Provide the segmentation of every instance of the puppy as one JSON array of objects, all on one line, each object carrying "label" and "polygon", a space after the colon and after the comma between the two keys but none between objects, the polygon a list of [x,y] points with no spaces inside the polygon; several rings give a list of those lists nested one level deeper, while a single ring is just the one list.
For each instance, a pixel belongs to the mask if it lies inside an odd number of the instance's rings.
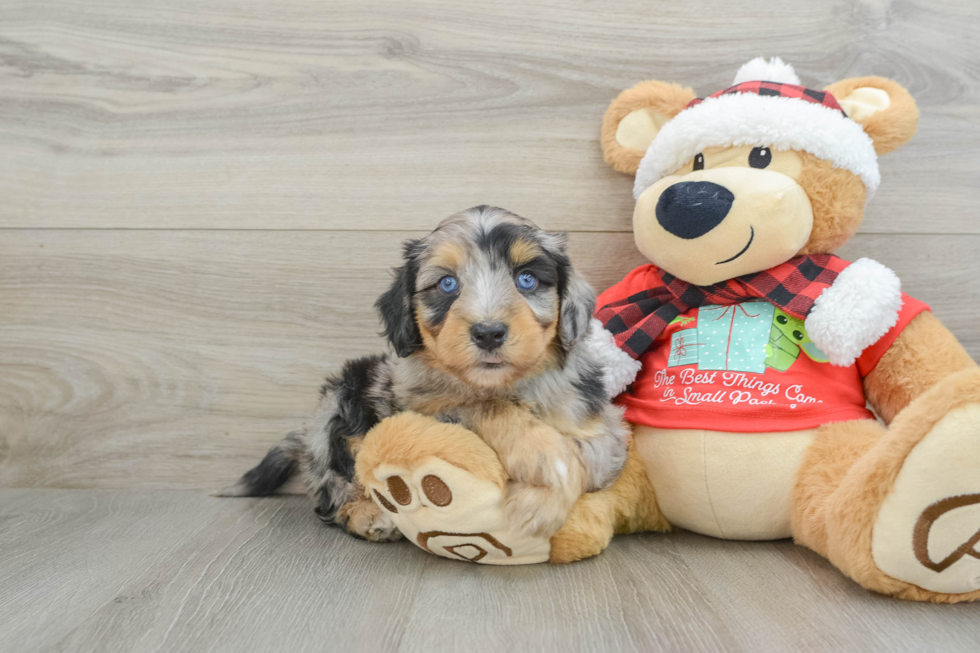
[{"label": "puppy", "polygon": [[404,265],[394,271],[392,286],[376,301],[386,336],[396,354],[349,360],[338,375],[328,377],[321,390],[322,400],[310,426],[287,435],[258,465],[218,496],[259,496],[271,494],[297,471],[301,471],[322,521],[339,524],[352,534],[377,542],[401,537],[388,516],[373,503],[354,477],[354,457],[366,432],[386,416],[408,410],[460,424],[476,432],[496,451],[510,479],[506,510],[514,525],[536,535],[549,535],[559,529],[580,493],[605,488],[617,478],[626,460],[627,434],[620,409],[610,404],[609,378],[594,344],[607,334],[591,318],[595,302],[594,290],[572,266],[566,252],[566,234],[546,233],[529,221],[503,209],[481,206],[448,217],[429,236],[403,244]]}]

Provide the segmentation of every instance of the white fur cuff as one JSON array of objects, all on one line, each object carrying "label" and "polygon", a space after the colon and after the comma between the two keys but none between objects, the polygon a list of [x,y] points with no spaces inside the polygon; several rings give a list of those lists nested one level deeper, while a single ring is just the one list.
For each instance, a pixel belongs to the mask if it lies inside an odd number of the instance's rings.
[{"label": "white fur cuff", "polygon": [[698,153],[711,146],[767,145],[775,150],[799,150],[808,152],[862,178],[870,200],[880,182],[880,173],[872,140],[858,123],[825,106],[788,97],[772,97],[743,93],[706,98],[702,103],[681,112],[664,125],[651,143],[637,170],[634,185],[634,198],[638,199],[643,192],[661,178],[672,173]]},{"label": "white fur cuff", "polygon": [[622,393],[635,378],[641,367],[640,361],[635,360],[618,347],[612,334],[604,328],[599,320],[592,317],[589,330],[585,338],[585,346],[595,354],[597,361],[603,366],[603,378],[607,396],[612,398]]},{"label": "white fur cuff", "polygon": [[814,306],[804,324],[810,339],[826,354],[832,364],[845,367],[853,364],[865,349],[876,342],[897,323],[902,304],[900,281],[893,271],[878,262],[868,258],[862,258],[848,266],[837,278],[815,301]]}]

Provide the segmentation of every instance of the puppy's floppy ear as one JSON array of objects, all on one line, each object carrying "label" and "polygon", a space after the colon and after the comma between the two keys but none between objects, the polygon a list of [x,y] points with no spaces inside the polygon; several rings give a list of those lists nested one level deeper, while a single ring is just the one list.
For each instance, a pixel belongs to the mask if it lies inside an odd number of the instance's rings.
[{"label": "puppy's floppy ear", "polygon": [[415,279],[418,269],[417,256],[421,249],[421,240],[407,240],[403,246],[404,265],[393,270],[394,278],[389,289],[379,297],[375,304],[384,325],[384,334],[399,357],[406,357],[422,346],[421,334],[416,322],[412,300],[415,290]]},{"label": "puppy's floppy ear", "polygon": [[596,294],[593,288],[580,272],[574,268],[567,254],[567,233],[547,233],[545,239],[545,249],[558,265],[558,288],[560,299],[559,338],[563,347],[567,350],[583,335],[587,329],[596,305]]},{"label": "puppy's floppy ear", "polygon": [[665,123],[682,111],[695,96],[692,89],[661,81],[651,80],[636,85],[624,91],[611,103],[603,118],[601,140],[605,161],[616,170],[628,174],[635,174],[648,147]]},{"label": "puppy's floppy ear", "polygon": [[824,89],[833,95],[850,118],[861,125],[866,133],[872,140],[876,153],[880,155],[890,152],[905,144],[916,133],[919,117],[919,112],[915,101],[907,90],[896,82],[882,77],[871,76],[859,78],[850,78],[829,85]]},{"label": "puppy's floppy ear", "polygon": [[590,283],[573,267],[569,266],[570,273],[561,299],[560,334],[563,346],[567,349],[584,334],[587,329],[596,305],[596,293]]}]

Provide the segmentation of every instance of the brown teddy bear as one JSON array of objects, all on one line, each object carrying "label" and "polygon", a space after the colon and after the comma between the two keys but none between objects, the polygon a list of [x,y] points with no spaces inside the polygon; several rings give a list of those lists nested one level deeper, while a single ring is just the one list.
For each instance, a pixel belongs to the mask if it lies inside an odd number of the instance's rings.
[{"label": "brown teddy bear", "polygon": [[[634,427],[633,457],[625,473],[610,491],[583,496],[552,544],[552,558],[584,557],[600,550],[611,533],[662,528],[663,522],[724,539],[772,539],[789,537],[824,556],[865,588],[904,599],[950,602],[980,599],[980,371],[951,333],[918,301],[903,294],[892,271],[866,258],[850,264],[831,254],[857,231],[866,202],[879,184],[877,157],[906,143],[917,130],[918,112],[912,96],[896,82],[878,77],[844,79],[820,91],[803,87],[791,68],[778,59],[751,61],[738,72],[733,86],[700,101],[688,87],[648,80],[623,92],[610,106],[603,121],[602,144],[607,163],[635,177],[634,233],[637,247],[651,261],[599,296],[597,315],[625,352],[644,366],[620,401]],[[866,401],[885,424],[875,421]]]},{"label": "brown teddy bear", "polygon": [[[783,61],[757,59],[741,68],[732,87],[700,101],[691,89],[660,81],[646,81],[622,93],[610,106],[603,121],[602,144],[606,159],[618,171],[636,175],[634,229],[637,248],[651,260],[599,297],[597,317],[606,328],[588,343],[605,362],[608,394],[617,394],[634,431],[625,468],[610,489],[581,495],[562,528],[549,539],[525,536],[508,524],[502,508],[507,478],[492,449],[471,431],[409,413],[386,419],[367,436],[357,459],[357,475],[373,496],[388,497],[391,478],[409,479],[399,505],[380,503],[405,535],[422,548],[447,557],[494,564],[573,561],[600,553],[616,533],[669,530],[673,525],[720,538],[764,540],[790,537],[824,556],[865,588],[904,599],[952,603],[980,598],[980,369],[924,304],[902,293],[896,275],[870,258],[848,263],[831,254],[858,230],[865,204],[880,183],[877,156],[905,144],[917,130],[918,112],[912,96],[896,82],[876,77],[845,79],[823,90],[807,89]],[[869,402],[884,425],[865,407]]]}]

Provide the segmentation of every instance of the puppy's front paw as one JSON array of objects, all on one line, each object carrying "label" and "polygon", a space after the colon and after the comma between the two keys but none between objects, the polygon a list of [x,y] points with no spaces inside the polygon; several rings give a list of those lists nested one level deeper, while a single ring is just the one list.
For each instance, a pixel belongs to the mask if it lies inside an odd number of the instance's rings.
[{"label": "puppy's front paw", "polygon": [[506,452],[501,458],[510,479],[516,484],[548,488],[556,492],[571,493],[577,494],[581,492],[583,483],[583,469],[581,463],[571,450],[571,443],[560,443],[566,445],[565,449],[552,449],[535,451],[521,448]]},{"label": "puppy's front paw", "polygon": [[350,534],[369,541],[378,542],[387,542],[400,540],[402,536],[390,516],[385,513],[370,499],[363,499],[343,505],[337,513],[336,521]]},{"label": "puppy's front paw", "polygon": [[548,487],[527,485],[511,482],[508,486],[508,495],[504,508],[508,521],[512,527],[531,537],[550,538],[564,523],[575,499],[566,492]]}]

